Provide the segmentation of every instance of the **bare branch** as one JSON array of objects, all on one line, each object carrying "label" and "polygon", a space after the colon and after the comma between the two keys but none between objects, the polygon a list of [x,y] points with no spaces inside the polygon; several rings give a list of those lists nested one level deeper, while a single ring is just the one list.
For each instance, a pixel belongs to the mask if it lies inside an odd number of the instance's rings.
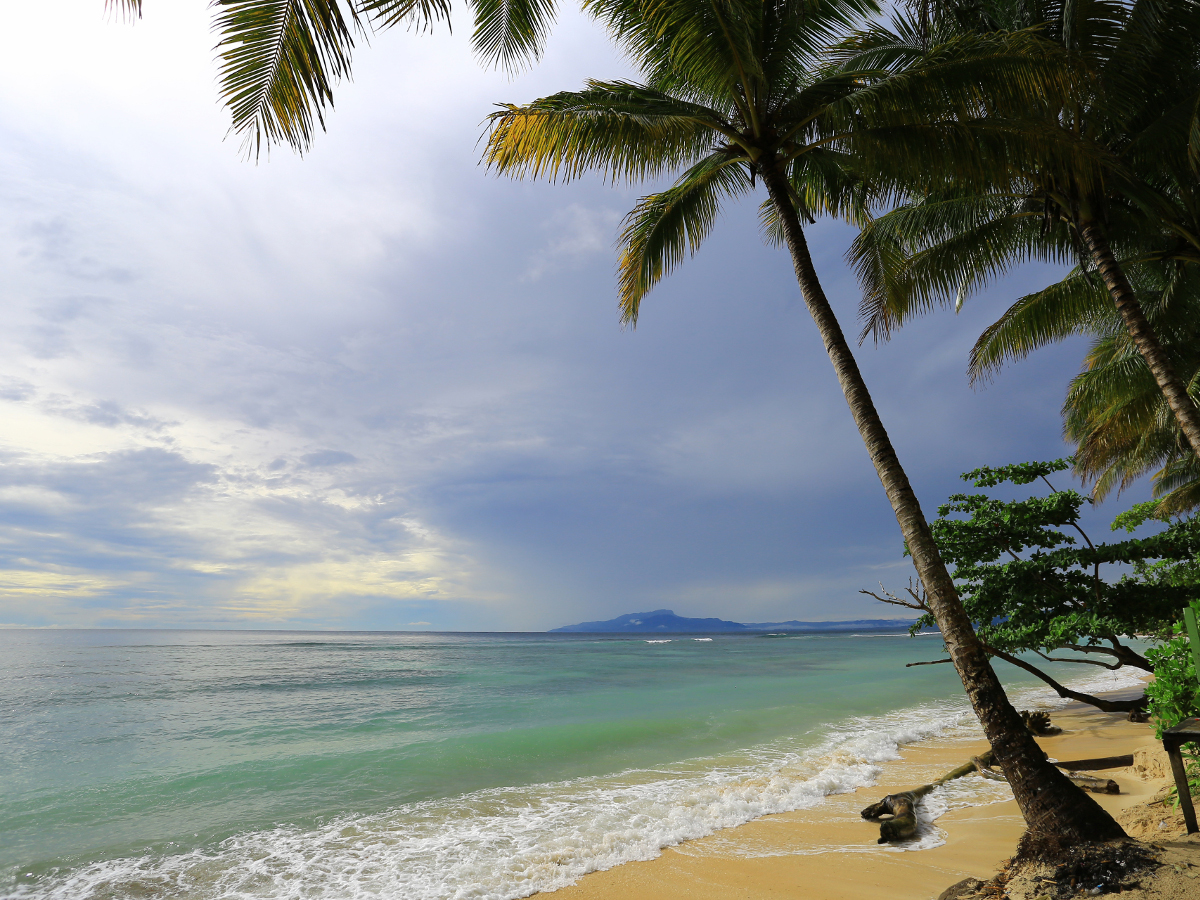
[{"label": "bare branch", "polygon": [[883,592],[884,596],[868,590],[860,590],[860,593],[868,595],[881,602],[893,605],[897,605],[916,610],[926,612],[930,611],[926,603],[920,585],[915,584],[911,578],[906,592],[913,598],[912,602],[902,599],[888,590],[880,582],[880,587]]},{"label": "bare branch", "polygon": [[906,664],[906,668],[910,667],[940,664],[945,663],[951,663],[953,659],[947,658],[943,659],[928,661],[915,662]]},{"label": "bare branch", "polygon": [[1137,700],[1121,701],[1112,701],[1075,691],[1065,687],[1037,667],[1019,658],[987,645],[983,644],[984,650],[988,653],[1027,671],[1047,684],[1062,698],[1075,700],[1086,703],[1106,712],[1127,712],[1144,707],[1146,703],[1145,695]]},{"label": "bare branch", "polygon": [[1111,670],[1115,670],[1121,668],[1124,664],[1119,661],[1114,664],[1110,664],[1096,660],[1073,658],[1064,658],[1052,657],[1036,650],[1032,651],[1041,658],[1047,661],[1086,664],[1094,665]]},{"label": "bare branch", "polygon": [[1063,644],[1060,649],[1067,649],[1082,653],[1096,653],[1113,656],[1115,658],[1120,658],[1120,653],[1113,649],[1092,645]]}]

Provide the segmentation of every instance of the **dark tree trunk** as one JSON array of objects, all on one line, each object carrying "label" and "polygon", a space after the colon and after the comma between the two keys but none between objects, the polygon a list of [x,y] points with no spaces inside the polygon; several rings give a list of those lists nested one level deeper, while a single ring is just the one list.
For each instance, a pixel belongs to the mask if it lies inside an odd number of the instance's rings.
[{"label": "dark tree trunk", "polygon": [[1157,336],[1147,320],[1134,291],[1113,253],[1103,229],[1098,223],[1084,221],[1080,226],[1080,234],[1088,248],[1121,317],[1137,349],[1147,364],[1193,452],[1200,456],[1200,412],[1188,393],[1185,384],[1175,371]]},{"label": "dark tree trunk", "polygon": [[1082,841],[1108,840],[1125,836],[1121,828],[1110,815],[1048,762],[1007,697],[989,662],[956,591],[919,504],[877,412],[846,339],[816,275],[789,186],[776,159],[759,160],[756,166],[780,215],[785,239],[806,306],[817,326],[863,440],[894,511],[947,648],[973,708],[1009,782],[1029,829],[1022,846],[1031,849],[1039,845],[1063,846]]}]

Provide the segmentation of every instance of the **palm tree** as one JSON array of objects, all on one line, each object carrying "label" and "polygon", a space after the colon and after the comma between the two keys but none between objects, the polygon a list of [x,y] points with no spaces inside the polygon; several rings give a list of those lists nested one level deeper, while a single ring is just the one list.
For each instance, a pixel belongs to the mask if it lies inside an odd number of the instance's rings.
[{"label": "palm tree", "polygon": [[[1065,438],[1076,444],[1075,473],[1092,486],[1092,497],[1098,501],[1151,473],[1160,515],[1177,515],[1200,507],[1200,458],[1191,449],[1156,380],[1117,311],[1106,287],[1078,265],[1062,280],[1020,298],[979,337],[971,351],[968,372],[972,382],[990,377],[1006,363],[1023,358],[1038,348],[1076,334],[1094,338],[1081,373],[1072,380],[1063,409]],[[930,233],[932,220],[940,220],[945,240],[896,264],[897,254],[872,253],[864,260],[878,273],[884,258],[891,267],[886,275],[907,286],[925,280],[936,267],[957,278],[967,266],[978,266],[982,254],[1000,247],[1000,253],[1014,253],[1014,234],[1045,251],[1053,248],[1064,261],[1073,248],[1063,224],[1043,229],[1023,201],[1003,197],[934,199],[895,211],[864,226],[874,246],[900,243],[893,234],[881,240],[878,232],[891,229]],[[1126,216],[1116,231],[1140,239],[1128,242],[1121,261],[1151,328],[1193,400],[1200,399],[1200,356],[1197,352],[1197,323],[1200,319],[1200,271],[1189,245],[1157,230],[1148,234]],[[960,259],[947,266],[952,254]]]},{"label": "palm tree", "polygon": [[[218,33],[219,94],[231,113],[233,131],[242,137],[244,150],[256,157],[271,144],[286,143],[299,152],[307,151],[333,104],[333,85],[350,75],[352,55],[358,41],[366,41],[371,32],[402,24],[413,30],[429,30],[444,21],[449,24],[452,0],[210,0],[214,11],[213,29]],[[475,21],[471,40],[482,62],[513,69],[538,56],[558,10],[555,0],[467,0]],[[105,0],[106,6],[128,20],[141,17],[144,0]]]},{"label": "palm tree", "polygon": [[[864,282],[866,332],[882,339],[909,317],[939,304],[960,306],[967,294],[1030,257],[1060,262],[1078,258],[1089,279],[1097,275],[1192,450],[1200,455],[1200,411],[1146,316],[1130,280],[1126,263],[1168,258],[1191,265],[1200,262],[1200,200],[1196,186],[1200,168],[1200,7],[1194,0],[1077,0],[1063,3],[1031,1],[1013,6],[993,5],[1009,14],[1009,22],[989,18],[973,27],[1016,28],[1047,15],[1046,40],[1071,52],[1086,78],[1076,98],[1040,119],[1027,117],[1020,130],[1031,166],[1008,179],[999,173],[985,192],[909,188],[919,199],[867,225],[851,253]],[[859,59],[920,57],[905,34],[878,29],[855,42]]]},{"label": "palm tree", "polygon": [[[749,194],[761,179],[777,232],[788,249],[804,301],[820,333],[856,424],[887,494],[955,667],[1030,827],[1025,847],[1056,838],[1069,842],[1110,839],[1123,833],[1113,819],[1048,763],[1006,697],[966,613],[813,265],[801,220],[822,211],[859,210],[881,194],[866,187],[850,164],[901,173],[935,165],[940,153],[961,158],[969,142],[953,111],[1012,108],[1067,89],[1051,77],[1062,69],[1028,52],[1028,37],[968,38],[928,54],[924,65],[900,74],[828,66],[830,44],[877,7],[872,0],[592,0],[586,9],[602,21],[645,76],[642,83],[590,81],[582,91],[559,93],[522,106],[504,105],[493,116],[484,160],[501,174],[568,179],[593,169],[611,178],[638,181],[684,170],[670,187],[643,198],[625,220],[619,266],[620,304],[624,320],[635,325],[643,296],[710,233],[723,201]],[[972,145],[981,158],[988,156],[985,141]]]},{"label": "palm tree", "polygon": [[[1124,489],[1143,476],[1151,473],[1157,516],[1184,514],[1200,507],[1200,460],[1190,451],[1150,371],[1111,308],[1099,305],[1087,329],[1095,336],[1081,373],[1071,381],[1063,409],[1065,437],[1076,443],[1075,469],[1087,481],[1093,481],[1092,496],[1098,500]],[[1169,266],[1153,280],[1143,268],[1134,282],[1148,317],[1193,398],[1200,396],[1200,321],[1195,314],[1200,302],[1200,274],[1195,267]],[[1005,331],[1030,331],[1019,312],[988,335],[996,345],[1005,343]]]}]

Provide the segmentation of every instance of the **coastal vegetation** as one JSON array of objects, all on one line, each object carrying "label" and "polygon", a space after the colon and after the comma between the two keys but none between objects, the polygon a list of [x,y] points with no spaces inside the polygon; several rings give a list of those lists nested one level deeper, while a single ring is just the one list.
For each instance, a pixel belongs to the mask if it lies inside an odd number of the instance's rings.
[{"label": "coastal vegetation", "polygon": [[[1175,621],[1165,636],[1164,642],[1146,652],[1146,656],[1153,666],[1154,680],[1148,684],[1146,691],[1155,728],[1156,738],[1161,739],[1164,730],[1189,718],[1200,717],[1200,687],[1189,637],[1182,623]],[[1194,745],[1185,745],[1182,749],[1190,791],[1193,795],[1200,794],[1200,753]],[[1164,566],[1164,580],[1184,580],[1194,587],[1197,583],[1197,563],[1193,560],[1189,566]],[[1200,600],[1192,600],[1190,604],[1195,614],[1200,614]],[[1175,805],[1178,806],[1177,790],[1172,789]]]},{"label": "coastal vegetation", "polygon": [[[1165,682],[1148,701],[1161,719],[1187,708],[1184,668],[1172,685],[1173,645],[1141,655],[1121,635],[1166,629],[1194,590],[1195,525],[1177,521],[1153,537],[1100,545],[1073,537],[1085,497],[1070,490],[1016,502],[959,494],[929,524],[893,447],[812,261],[804,231],[819,216],[841,217],[861,229],[850,254],[863,286],[864,335],[883,339],[908,320],[939,305],[959,308],[970,295],[1029,259],[1076,265],[1063,280],[1018,300],[980,339],[971,358],[971,377],[980,379],[1045,344],[1078,333],[1094,338],[1084,372],[1070,385],[1065,433],[1079,446],[1074,465],[1099,499],[1153,471],[1158,505],[1139,514],[1162,517],[1200,506],[1200,385],[1195,345],[1200,249],[1200,5],[1193,0],[1016,0],[922,2],[884,24],[874,0],[590,0],[584,4],[641,70],[638,82],[597,81],[523,105],[505,105],[491,117],[485,161],[500,174],[568,180],[589,172],[634,183],[674,176],[674,183],[643,198],[626,219],[620,239],[619,297],[623,321],[636,325],[644,296],[708,237],[723,205],[765,189],[762,217],[766,237],[787,249],[800,290],[896,517],[919,578],[912,602],[942,631],[947,651],[1029,825],[1025,850],[1122,836],[1116,822],[1048,763],[1010,703],[988,660],[995,656],[1052,680],[1017,654],[1073,650],[1093,665],[1163,669]],[[348,75],[357,39],[400,22],[421,31],[449,18],[450,0],[223,0],[215,4],[221,92],[250,153],[279,142],[304,151],[325,122],[337,80]],[[473,0],[474,44],[485,62],[510,67],[537,56],[556,9],[548,0]],[[1032,483],[1066,467],[1053,463],[977,470],[967,476],[980,487]],[[1105,582],[1100,566],[1128,562],[1135,574]],[[137,16],[142,0],[110,0],[110,5]]]},{"label": "coastal vegetation", "polygon": [[[1137,281],[1170,285],[1172,303],[1196,309],[1193,268],[1200,259],[1200,232],[1196,188],[1200,162],[1200,5],[1190,0],[1093,0],[1081,3],[950,3],[928,6],[924,38],[946,40],[965,32],[1012,33],[1034,26],[1046,52],[1059,51],[1079,80],[1067,102],[1031,108],[1018,122],[997,121],[1012,143],[979,191],[956,179],[946,190],[930,192],[923,183],[909,193],[911,200],[866,225],[850,253],[864,284],[865,331],[882,338],[911,317],[936,305],[961,306],[966,297],[1015,265],[1030,259],[1079,263],[1067,279],[1020,300],[976,343],[971,372],[976,378],[1048,341],[1087,327],[1097,319],[1097,293],[1103,293],[1163,396],[1182,436],[1195,454],[1200,452],[1200,411],[1144,308]],[[893,55],[900,36],[876,30],[859,39],[869,51],[881,46]]]},{"label": "coastal vegetation", "polygon": [[952,178],[964,184],[989,175],[995,154],[1009,155],[1009,145],[995,139],[990,117],[1019,118],[1023,110],[1067,102],[1071,89],[1070,68],[1036,47],[1030,34],[962,35],[909,57],[901,67],[864,67],[860,53],[831,64],[862,17],[877,11],[871,3],[840,0],[708,3],[703,0],[595,0],[587,6],[644,74],[641,83],[590,81],[582,91],[564,92],[520,106],[508,105],[492,116],[485,161],[501,174],[568,179],[593,170],[613,180],[643,181],[682,171],[670,187],[644,197],[626,219],[620,248],[620,302],[624,320],[636,324],[643,296],[706,238],[724,201],[748,194],[760,179],[768,194],[768,225],[789,251],[803,300],[820,333],[857,426],[896,515],[923,587],[925,604],[941,630],[947,650],[1029,825],[1024,849],[1123,836],[1120,825],[1048,762],[1004,693],[971,622],[813,266],[801,222],[822,214],[862,215],[896,184]]},{"label": "coastal vegetation", "polygon": [[[1149,698],[1116,699],[1100,697],[1064,686],[1042,667],[1022,656],[1031,654],[1046,662],[1062,662],[1117,670],[1127,666],[1164,677],[1166,671],[1153,663],[1156,650],[1143,654],[1130,644],[1129,635],[1169,636],[1181,610],[1195,596],[1200,523],[1191,518],[1172,521],[1156,534],[1110,542],[1093,541],[1081,523],[1081,511],[1089,499],[1074,490],[1056,488],[1048,478],[1071,467],[1068,459],[975,469],[961,477],[977,487],[1044,485],[1048,493],[1011,501],[979,493],[951,495],[931,526],[942,555],[949,565],[966,609],[988,654],[1037,676],[1063,698],[1079,701],[1105,711],[1143,714]],[[1159,700],[1154,704],[1155,720],[1173,726],[1194,706],[1195,680],[1189,660],[1179,673],[1188,676],[1170,688],[1171,701]],[[922,611],[913,631],[934,623],[918,588],[910,589],[907,599],[867,592],[881,600]],[[1112,528],[1130,531],[1154,515],[1155,504],[1149,502],[1115,518]]]}]

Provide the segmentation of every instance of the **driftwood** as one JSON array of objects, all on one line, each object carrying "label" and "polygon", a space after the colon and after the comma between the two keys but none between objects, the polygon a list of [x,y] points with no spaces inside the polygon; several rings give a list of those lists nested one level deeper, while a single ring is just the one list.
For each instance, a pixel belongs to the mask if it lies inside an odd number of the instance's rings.
[{"label": "driftwood", "polygon": [[1059,768],[1070,771],[1091,771],[1132,766],[1134,759],[1132,754],[1116,756],[1068,761],[1060,761],[1054,764]]},{"label": "driftwood", "polygon": [[[917,833],[916,805],[924,796],[936,788],[952,780],[977,771],[976,759],[949,772],[932,782],[909,791],[889,795],[863,810],[861,814],[864,819],[881,821],[879,843],[912,839]],[[980,760],[985,768],[994,760],[990,749]],[[882,819],[885,814],[891,818]]]},{"label": "driftwood", "polygon": [[[923,797],[938,787],[954,779],[977,772],[986,779],[1008,781],[1003,773],[994,767],[994,754],[989,751],[952,770],[933,782],[908,791],[889,795],[861,811],[862,818],[880,822],[880,836],[877,843],[909,840],[917,836],[916,807]],[[1116,781],[1078,773],[1082,770],[1094,770],[1132,765],[1132,756],[1117,756],[1055,763],[1077,787],[1096,793],[1116,794],[1120,792]],[[1054,735],[1062,730],[1052,725],[1046,713],[1022,711],[1021,715],[1030,731],[1037,735]]]},{"label": "driftwood", "polygon": [[[1115,781],[1088,775],[1079,774],[1074,771],[1067,771],[1063,773],[1077,786],[1084,790],[1095,793],[1114,794],[1120,793],[1119,786]],[[978,757],[973,760],[981,775],[987,778],[1003,781],[1007,780],[1003,773],[999,771],[986,766]]]},{"label": "driftwood", "polygon": [[1043,711],[1034,711],[1022,710],[1020,715],[1028,730],[1035,736],[1054,736],[1062,733],[1062,729],[1051,724],[1049,715]]},{"label": "driftwood", "polygon": [[1072,772],[1065,773],[1070,780],[1082,789],[1095,793],[1112,794],[1120,794],[1119,785],[1114,780],[1079,774]]}]

